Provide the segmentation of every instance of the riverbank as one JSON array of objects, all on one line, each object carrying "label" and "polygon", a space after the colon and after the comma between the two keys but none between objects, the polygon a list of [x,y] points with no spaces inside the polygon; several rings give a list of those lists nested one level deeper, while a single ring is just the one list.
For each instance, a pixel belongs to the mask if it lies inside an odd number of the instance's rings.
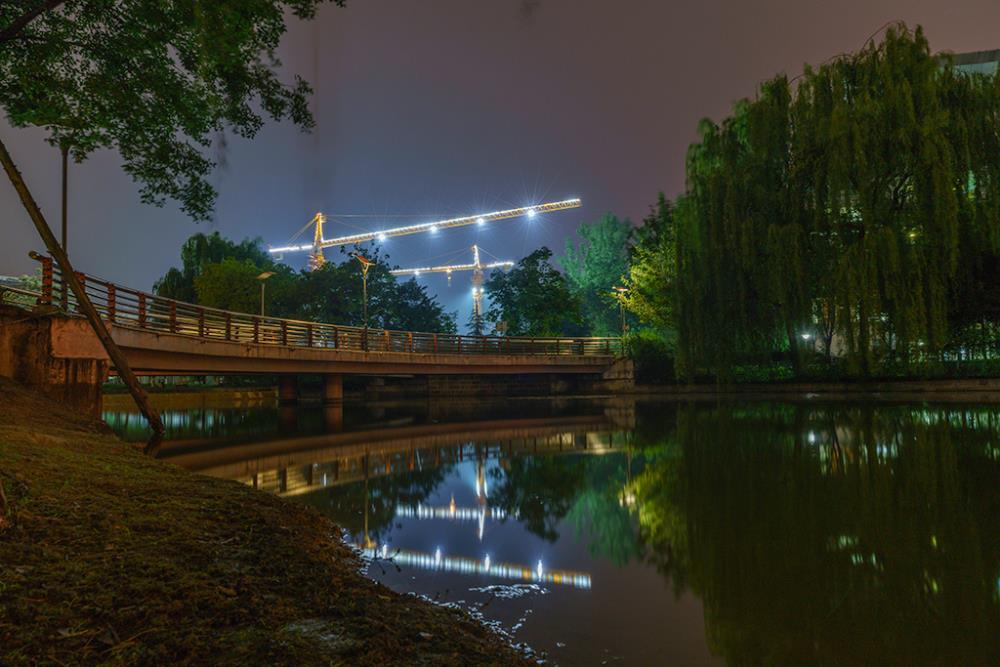
[{"label": "riverbank", "polygon": [[877,398],[913,401],[913,400],[991,402],[1000,401],[1000,378],[963,378],[959,379],[935,379],[864,381],[843,382],[839,381],[785,381],[719,384],[637,384],[630,394],[636,397],[662,397],[676,399],[695,399],[729,397],[744,398],[777,399],[785,400],[804,397],[814,397],[835,400],[851,400]]},{"label": "riverbank", "polygon": [[0,477],[6,497],[0,515],[0,664],[236,664],[301,665],[336,664],[517,665],[530,664],[499,636],[461,612],[393,592],[362,575],[356,554],[339,540],[338,528],[316,511],[231,482],[199,476],[150,458],[111,435],[105,427],[0,377]]}]

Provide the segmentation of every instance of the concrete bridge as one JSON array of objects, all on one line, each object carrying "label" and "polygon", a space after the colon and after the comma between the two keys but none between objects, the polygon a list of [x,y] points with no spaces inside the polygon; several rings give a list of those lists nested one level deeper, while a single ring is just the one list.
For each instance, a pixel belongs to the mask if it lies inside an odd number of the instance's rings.
[{"label": "concrete bridge", "polygon": [[[618,390],[632,384],[632,366],[621,357],[621,338],[475,336],[386,330],[293,320],[219,310],[173,300],[81,275],[87,292],[136,374],[150,375],[220,375],[259,374],[279,376],[279,398],[288,404],[297,400],[297,375],[322,375],[326,402],[343,400],[343,375],[421,378],[427,394],[477,394],[597,392]],[[10,293],[36,302],[30,313],[20,308],[0,309],[0,375],[7,375],[92,411],[100,410],[100,386],[112,369],[101,345],[82,318],[49,258],[40,257],[43,269],[42,289],[36,293],[6,289]]]}]

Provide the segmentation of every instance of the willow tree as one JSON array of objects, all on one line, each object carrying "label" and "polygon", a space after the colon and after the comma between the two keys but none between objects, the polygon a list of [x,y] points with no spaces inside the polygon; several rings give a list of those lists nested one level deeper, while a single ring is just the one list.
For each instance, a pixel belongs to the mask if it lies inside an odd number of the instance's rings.
[{"label": "willow tree", "polygon": [[963,254],[997,248],[1000,241],[1000,193],[998,187],[1000,128],[1000,88],[995,77],[961,72],[946,58],[933,55],[922,31],[894,25],[879,42],[813,69],[808,67],[793,84],[781,76],[764,84],[755,99],[738,103],[733,116],[718,125],[706,121],[688,157],[688,189],[678,213],[678,303],[681,372],[708,367],[724,376],[731,364],[761,352],[788,351],[795,362],[800,358],[799,341],[819,333],[828,352],[836,334],[854,371],[865,376],[887,357],[904,360],[942,349],[949,341],[949,297],[965,280]]}]

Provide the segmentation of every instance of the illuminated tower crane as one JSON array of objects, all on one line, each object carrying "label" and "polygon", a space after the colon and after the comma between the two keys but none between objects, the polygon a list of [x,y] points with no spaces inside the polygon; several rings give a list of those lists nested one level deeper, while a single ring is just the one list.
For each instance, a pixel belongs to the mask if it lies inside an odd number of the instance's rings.
[{"label": "illuminated tower crane", "polygon": [[325,262],[323,251],[326,248],[356,244],[376,240],[382,241],[389,237],[431,232],[435,232],[442,229],[472,225],[484,225],[489,222],[525,216],[531,218],[537,214],[581,207],[581,200],[577,198],[480,214],[406,226],[361,233],[330,239],[323,239],[323,225],[326,221],[326,216],[322,213],[317,213],[314,217],[296,236],[302,233],[310,225],[314,225],[313,242],[268,249],[271,254],[281,254],[287,252],[308,252],[310,257],[309,264],[312,269],[321,268]]},{"label": "illuminated tower crane", "polygon": [[424,273],[446,273],[450,282],[451,274],[456,271],[472,271],[473,296],[473,317],[476,322],[481,321],[482,313],[482,302],[484,275],[484,271],[499,268],[508,269],[514,266],[514,262],[508,260],[482,263],[480,259],[480,251],[478,245],[472,245],[473,262],[468,264],[449,265],[396,269],[389,272],[395,276],[403,276],[407,275],[418,276]]}]

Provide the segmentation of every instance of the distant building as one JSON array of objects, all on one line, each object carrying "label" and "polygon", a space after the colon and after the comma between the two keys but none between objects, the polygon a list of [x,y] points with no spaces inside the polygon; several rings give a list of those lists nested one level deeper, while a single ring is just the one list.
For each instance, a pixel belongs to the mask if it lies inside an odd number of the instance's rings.
[{"label": "distant building", "polygon": [[962,71],[970,73],[980,73],[990,75],[996,74],[1000,63],[1000,49],[994,50],[963,53],[953,55],[956,68]]}]

